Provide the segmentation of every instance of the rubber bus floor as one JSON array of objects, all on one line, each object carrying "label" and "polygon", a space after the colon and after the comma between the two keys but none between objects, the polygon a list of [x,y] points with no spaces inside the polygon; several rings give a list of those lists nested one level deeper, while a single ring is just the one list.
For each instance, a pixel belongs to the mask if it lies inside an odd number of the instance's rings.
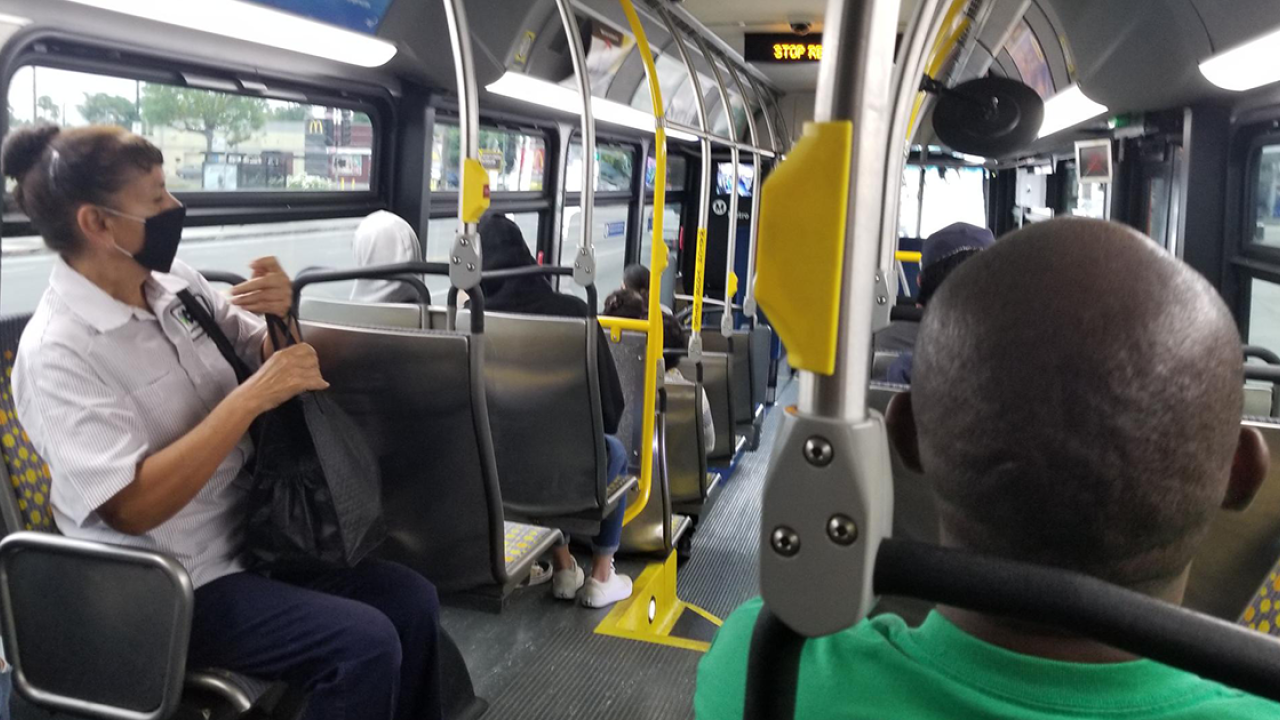
[{"label": "rubber bus floor", "polygon": [[[700,652],[599,635],[592,632],[609,610],[592,610],[552,598],[549,584],[515,592],[500,616],[451,606],[442,609],[442,623],[457,642],[467,662],[478,695],[491,703],[484,720],[547,720],[551,719],[658,720],[693,718],[692,701]],[[764,476],[784,405],[794,402],[795,382],[780,392],[778,402],[766,417],[760,450],[742,456],[710,515],[694,535],[691,559],[679,568],[679,596],[721,618],[758,592],[757,533]],[[652,559],[619,557],[616,569],[635,578]],[[580,564],[589,563],[589,556],[574,549]]]}]

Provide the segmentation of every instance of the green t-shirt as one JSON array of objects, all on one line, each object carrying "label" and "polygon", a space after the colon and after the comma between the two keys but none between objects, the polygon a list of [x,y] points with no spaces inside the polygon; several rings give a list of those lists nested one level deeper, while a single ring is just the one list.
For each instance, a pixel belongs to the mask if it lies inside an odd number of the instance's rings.
[{"label": "green t-shirt", "polygon": [[[1280,718],[1280,706],[1148,660],[1111,664],[1081,664],[1053,661],[1014,653],[973,638],[934,611],[919,628],[910,628],[896,615],[879,616],[833,636],[809,640],[803,650],[797,696],[797,720],[1007,718],[1042,720],[1070,718],[1109,718],[1174,720]],[[743,712],[747,659],[754,625],[763,602],[756,598],[735,611],[724,625],[698,669],[695,703],[697,720],[741,720]]]}]

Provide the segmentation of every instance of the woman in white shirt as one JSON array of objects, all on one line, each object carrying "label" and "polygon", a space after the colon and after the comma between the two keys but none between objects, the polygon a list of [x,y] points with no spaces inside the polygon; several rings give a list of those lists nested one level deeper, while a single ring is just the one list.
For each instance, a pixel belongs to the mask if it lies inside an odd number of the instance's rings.
[{"label": "woman in white shirt", "polygon": [[[282,680],[310,694],[306,719],[385,718],[439,718],[438,602],[434,587],[415,572],[391,563],[368,561],[353,569],[271,578],[245,571],[241,558],[242,525],[250,478],[245,466],[254,449],[246,431],[256,417],[304,391],[326,389],[313,348],[302,343],[277,351],[266,336],[264,314],[287,316],[293,299],[290,280],[273,257],[252,262],[252,279],[233,288],[230,301],[176,258],[186,210],[166,189],[162,152],[148,141],[112,125],[68,129],[35,125],[12,133],[2,148],[4,172],[18,182],[13,196],[57,257],[48,287],[20,342],[13,380],[18,417],[52,470],[51,505],[58,529],[67,536],[155,550],[173,556],[188,572],[196,589],[188,664],[216,666],[269,680]],[[241,385],[216,346],[184,310],[178,294],[185,291],[206,306],[239,355],[256,372]]]}]

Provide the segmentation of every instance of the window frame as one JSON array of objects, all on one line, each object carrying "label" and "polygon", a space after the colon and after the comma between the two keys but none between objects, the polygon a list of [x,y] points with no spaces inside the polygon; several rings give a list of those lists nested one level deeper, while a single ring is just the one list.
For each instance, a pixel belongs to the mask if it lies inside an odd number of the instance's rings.
[{"label": "window frame", "polygon": [[1232,161],[1228,183],[1238,188],[1230,197],[1227,229],[1225,233],[1227,248],[1233,252],[1225,261],[1224,286],[1220,289],[1229,300],[1234,295],[1233,307],[1242,338],[1248,339],[1252,320],[1252,283],[1255,279],[1280,284],[1280,248],[1263,245],[1253,240],[1255,202],[1258,186],[1258,175],[1262,147],[1280,145],[1280,118],[1262,118],[1239,130],[1235,144],[1237,154]]},{"label": "window frame", "polygon": [[[394,175],[389,158],[395,157],[395,104],[386,88],[335,78],[322,87],[275,74],[211,66],[179,57],[104,46],[102,40],[64,31],[33,32],[7,53],[0,74],[6,99],[13,76],[23,67],[34,66],[198,89],[214,90],[185,82],[184,75],[208,77],[243,86],[243,80],[268,86],[270,93],[224,93],[305,103],[365,113],[373,125],[372,171],[369,190],[347,191],[230,191],[177,191],[173,194],[188,207],[186,226],[252,224],[355,216],[386,207],[394,189]],[[26,215],[11,208],[7,192],[0,236],[7,237],[36,234]],[[0,123],[6,136],[9,130],[7,115]]]},{"label": "window frame", "polygon": [[1251,238],[1255,228],[1254,205],[1257,196],[1260,166],[1263,147],[1280,147],[1280,131],[1261,132],[1252,138],[1245,149],[1245,162],[1243,166],[1245,171],[1244,193],[1240,203],[1241,222],[1236,235],[1238,257],[1257,259],[1280,266],[1280,246],[1270,246],[1256,242]]}]

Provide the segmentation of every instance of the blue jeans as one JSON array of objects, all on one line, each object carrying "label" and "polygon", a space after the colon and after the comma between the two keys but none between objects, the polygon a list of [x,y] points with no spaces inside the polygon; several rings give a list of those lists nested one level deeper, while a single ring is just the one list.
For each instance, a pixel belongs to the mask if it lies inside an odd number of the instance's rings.
[{"label": "blue jeans", "polygon": [[[623,521],[626,505],[626,495],[624,494],[615,510],[602,521],[600,532],[592,540],[593,553],[598,556],[603,555],[612,555],[619,547]],[[627,452],[621,441],[614,436],[605,434],[605,441],[608,458],[606,485],[610,484],[626,470],[628,462]]]},{"label": "blue jeans", "polygon": [[353,569],[328,571],[284,581],[246,572],[225,576],[196,589],[188,667],[219,667],[266,680],[282,680],[309,693],[305,720],[441,720],[438,603],[435,588],[419,574],[401,565],[368,559]]}]

